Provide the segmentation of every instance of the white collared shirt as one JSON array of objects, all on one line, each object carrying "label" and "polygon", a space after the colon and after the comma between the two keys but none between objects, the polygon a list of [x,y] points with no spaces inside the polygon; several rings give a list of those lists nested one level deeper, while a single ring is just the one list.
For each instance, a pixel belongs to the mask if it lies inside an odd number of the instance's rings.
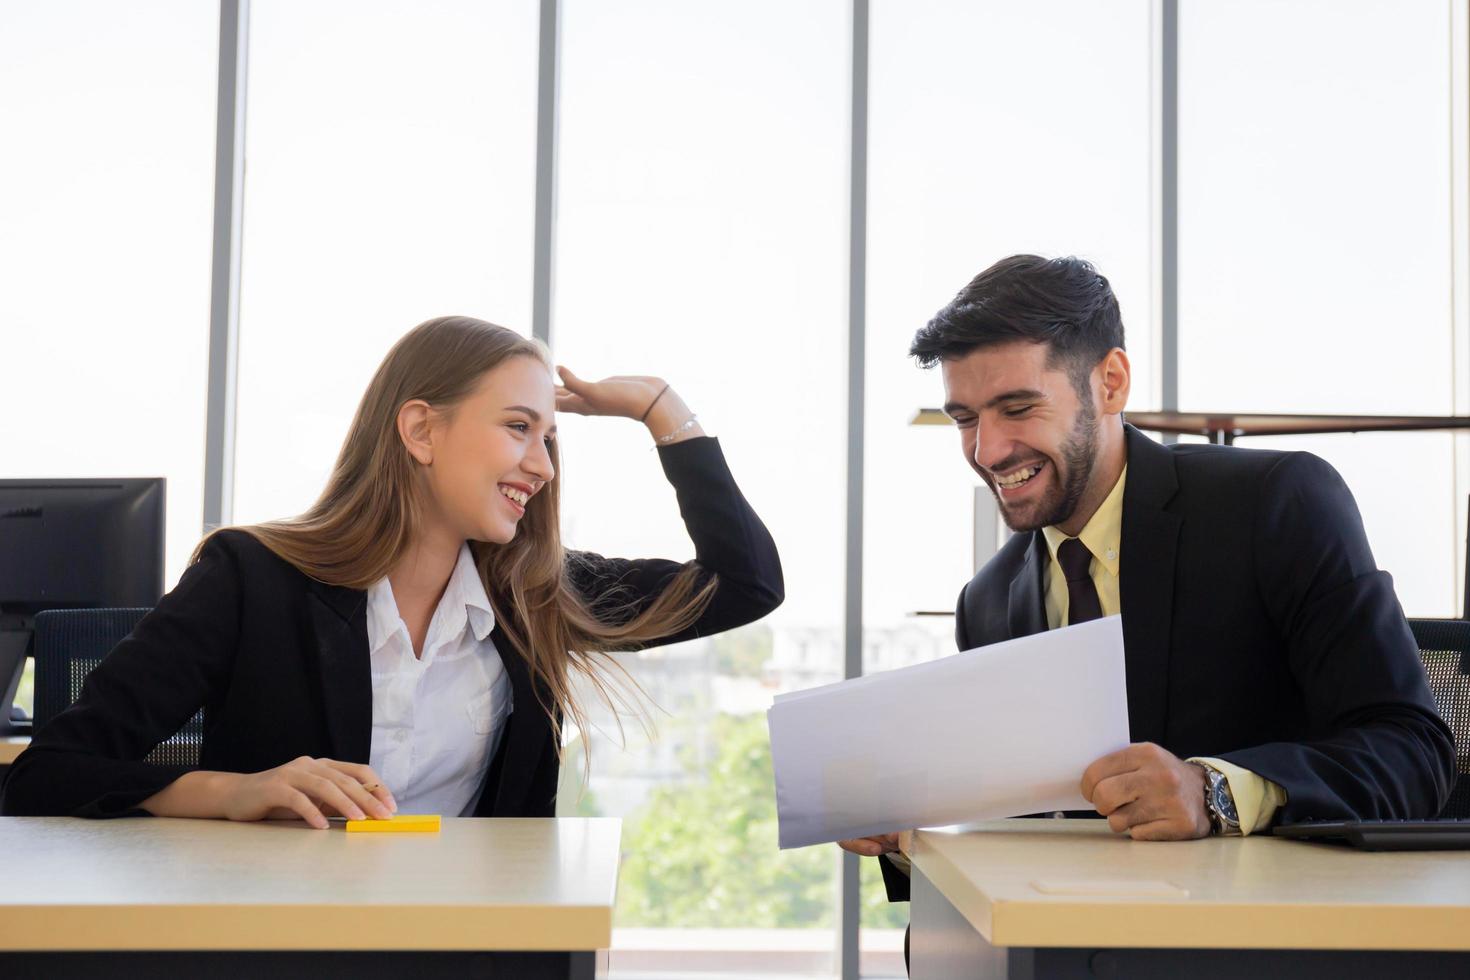
[{"label": "white collared shirt", "polygon": [[368,589],[367,625],[372,689],[372,726],[369,764],[396,798],[400,812],[464,816],[473,813],[483,781],[513,707],[510,682],[491,636],[495,617],[469,548],[465,543],[429,626],[420,659],[414,656],[409,632],[401,617],[387,577]]}]

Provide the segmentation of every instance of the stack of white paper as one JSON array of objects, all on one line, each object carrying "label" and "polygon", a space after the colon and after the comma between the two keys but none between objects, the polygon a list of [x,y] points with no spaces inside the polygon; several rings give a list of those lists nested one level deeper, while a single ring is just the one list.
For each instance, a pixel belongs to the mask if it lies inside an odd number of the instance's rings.
[{"label": "stack of white paper", "polygon": [[1068,809],[1091,809],[1078,789],[1082,773],[1091,762],[1129,744],[1122,621],[1116,616],[959,653],[936,661],[777,697],[768,715],[775,774],[780,847],[788,848],[901,830]]}]

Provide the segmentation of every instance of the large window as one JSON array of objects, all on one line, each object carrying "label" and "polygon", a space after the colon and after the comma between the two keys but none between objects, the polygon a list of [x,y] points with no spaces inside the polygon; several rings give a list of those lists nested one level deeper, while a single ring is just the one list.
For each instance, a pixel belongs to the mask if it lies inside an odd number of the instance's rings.
[{"label": "large window", "polygon": [[[698,953],[724,951],[753,970],[832,969],[836,848],[777,852],[764,713],[773,693],[840,675],[844,452],[847,14],[840,0],[797,5],[770,0],[733,6],[656,3],[615,5],[569,0],[564,5],[554,345],[558,359],[589,379],[616,373],[657,373],[674,383],[721,442],[737,479],[781,547],[788,599],[776,615],[738,632],[629,659],[629,666],[661,707],[656,743],[631,728],[626,752],[614,739],[593,735],[593,780],[579,805],[569,790],[562,806],[624,817],[624,848],[613,969],[728,970],[732,960]],[[563,417],[565,531],[569,545],[611,554],[693,556],[646,432],[632,422]]]},{"label": "large window", "polygon": [[[1450,4],[1433,0],[1280,4],[1259,0],[1243,4],[1180,4],[1180,397],[1183,408],[1209,411],[1453,415],[1455,376],[1466,369],[1452,322]],[[1401,601],[1410,615],[1447,616],[1458,613],[1456,519],[1470,487],[1455,484],[1453,436],[1430,432],[1242,440],[1244,446],[1311,450],[1337,466],[1358,500],[1378,563],[1393,574]]]},{"label": "large window", "polygon": [[[1007,255],[1020,252],[1087,257],[1109,278],[1120,300],[1134,372],[1133,407],[1157,407],[1151,255],[1150,3],[953,4],[893,1],[873,4],[865,440],[864,670],[889,669],[955,652],[952,612],[959,589],[975,571],[974,522],[994,520],[990,494],[965,462],[953,427],[909,425],[916,410],[944,402],[939,370],[920,371],[906,355],[913,334],[977,273]],[[865,861],[863,924],[876,930],[901,928],[909,907],[885,903],[875,862]]]},{"label": "large window", "polygon": [[393,2],[254,0],[250,13],[236,479],[234,521],[242,523],[297,514],[311,504],[324,484],[362,391],[391,344],[412,326],[435,315],[470,314],[529,333],[535,154],[536,19],[534,3],[466,0],[411,5]]},{"label": "large window", "polygon": [[98,1],[0,5],[0,128],[7,149],[0,153],[0,418],[1,474],[6,477],[165,477],[167,481],[166,584],[171,587],[198,541],[201,525],[213,170],[217,13],[212,5],[180,0],[119,4]]},{"label": "large window", "polygon": [[[1133,408],[1156,407],[1151,265],[1149,3],[1099,5],[1085,2],[1026,5],[984,4],[962,8],[936,1],[876,3],[873,17],[866,419],[865,626],[870,630],[912,627],[914,610],[952,610],[957,590],[972,574],[971,489],[980,483],[965,462],[952,429],[909,425],[916,410],[943,402],[940,373],[919,371],[906,353],[914,333],[977,273],[1013,252],[1080,256],[1096,263],[1120,298],[1135,375]],[[954,652],[947,640],[934,653]]]}]

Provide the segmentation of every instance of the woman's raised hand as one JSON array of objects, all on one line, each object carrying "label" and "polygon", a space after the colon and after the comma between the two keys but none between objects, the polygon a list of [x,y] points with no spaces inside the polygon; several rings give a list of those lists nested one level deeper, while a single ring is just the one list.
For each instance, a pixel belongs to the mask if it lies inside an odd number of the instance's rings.
[{"label": "woman's raised hand", "polygon": [[556,409],[583,415],[617,416],[638,419],[643,416],[665,385],[662,379],[650,376],[614,376],[594,382],[581,379],[565,366],[558,366],[557,370],[563,380],[556,390]]},{"label": "woman's raised hand", "polygon": [[578,414],[625,417],[642,421],[661,446],[705,435],[685,401],[662,379],[650,376],[614,376],[594,382],[583,380],[563,365],[556,368],[563,381],[556,391],[557,409]]}]

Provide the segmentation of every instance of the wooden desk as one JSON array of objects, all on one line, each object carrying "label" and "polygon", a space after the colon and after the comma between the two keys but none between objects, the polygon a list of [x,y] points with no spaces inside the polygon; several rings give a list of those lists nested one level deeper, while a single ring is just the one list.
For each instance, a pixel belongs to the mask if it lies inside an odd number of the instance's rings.
[{"label": "wooden desk", "polygon": [[7,766],[14,762],[15,758],[30,744],[30,736],[0,736],[0,766]]},{"label": "wooden desk", "polygon": [[979,825],[976,833],[921,831],[904,837],[904,849],[913,863],[911,972],[914,980],[962,977],[1272,977],[1470,977],[1470,852],[1371,853],[1262,836],[1172,843],[1135,842],[1110,833],[1103,821],[1004,820]]},{"label": "wooden desk", "polygon": [[364,977],[466,975],[593,978],[597,952],[609,947],[621,828],[616,819],[445,819],[440,834],[347,834],[340,824],[319,832],[294,822],[254,823],[148,818],[95,821],[67,818],[0,818],[0,976],[103,976],[125,961],[141,974],[230,976],[295,975]]}]

